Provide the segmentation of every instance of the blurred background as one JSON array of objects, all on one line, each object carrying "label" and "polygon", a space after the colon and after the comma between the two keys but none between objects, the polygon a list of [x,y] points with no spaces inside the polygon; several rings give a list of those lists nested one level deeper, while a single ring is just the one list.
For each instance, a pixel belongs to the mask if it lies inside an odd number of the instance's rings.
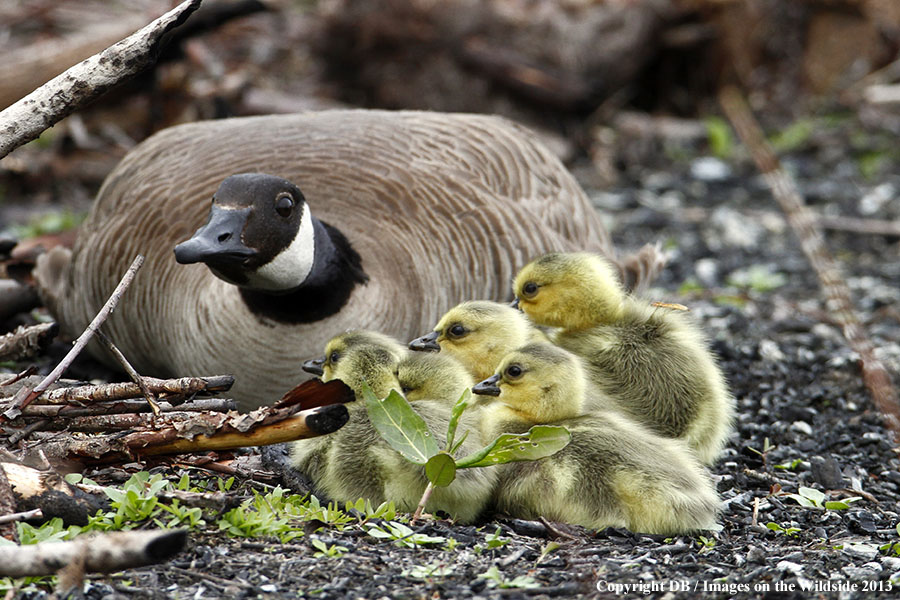
[{"label": "blurred background", "polygon": [[[900,152],[900,1],[885,0],[204,0],[200,10],[170,38],[156,66],[48,130],[42,137],[0,161],[0,234],[20,238],[42,233],[67,235],[85,212],[103,179],[128,149],[157,130],[183,121],[349,106],[499,113],[533,126],[574,171],[602,209],[609,209],[612,229],[622,228],[621,219],[652,221],[654,213],[677,208],[690,218],[684,199],[664,193],[674,177],[700,186],[687,195],[701,196],[711,184],[752,191],[756,171],[721,115],[716,90],[735,83],[746,95],[789,169],[804,175],[802,192],[824,218],[857,217],[884,221],[887,248],[896,251]],[[123,38],[178,3],[170,0],[1,0],[0,5],[0,107],[7,106],[78,61]]]}]

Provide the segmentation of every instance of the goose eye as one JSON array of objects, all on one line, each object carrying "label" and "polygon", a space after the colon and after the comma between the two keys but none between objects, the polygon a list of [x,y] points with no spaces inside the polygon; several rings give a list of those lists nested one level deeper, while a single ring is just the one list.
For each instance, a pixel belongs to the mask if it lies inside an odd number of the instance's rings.
[{"label": "goose eye", "polygon": [[329,356],[329,361],[332,365],[333,364],[339,361],[340,356],[338,352],[337,351],[333,351]]},{"label": "goose eye", "polygon": [[412,388],[407,386],[403,386],[402,385],[401,390],[404,395],[407,395],[412,389]]},{"label": "goose eye", "polygon": [[537,293],[539,286],[534,282],[527,282],[522,289],[522,295],[526,297],[533,297]]},{"label": "goose eye", "polygon": [[508,367],[505,371],[506,376],[511,379],[516,379],[522,376],[523,370],[519,365],[513,364]]},{"label": "goose eye", "polygon": [[278,215],[284,218],[289,217],[294,206],[294,200],[290,195],[285,193],[278,196],[275,201],[275,209]]},{"label": "goose eye", "polygon": [[462,325],[457,323],[453,325],[448,329],[448,333],[451,337],[458,338],[464,336],[467,332],[466,328]]}]

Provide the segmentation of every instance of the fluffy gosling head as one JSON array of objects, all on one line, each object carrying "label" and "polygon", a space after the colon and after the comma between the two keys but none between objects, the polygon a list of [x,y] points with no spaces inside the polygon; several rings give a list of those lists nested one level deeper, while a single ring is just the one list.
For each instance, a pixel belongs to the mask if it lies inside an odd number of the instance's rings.
[{"label": "fluffy gosling head", "polygon": [[473,385],[474,381],[466,369],[455,359],[448,355],[415,352],[410,354],[400,362],[397,368],[397,378],[404,394],[409,402],[415,402],[421,400],[436,400],[453,406],[463,393]]},{"label": "fluffy gosling head", "polygon": [[549,343],[533,343],[517,349],[504,357],[494,375],[473,387],[472,391],[478,394],[497,396],[499,401],[516,412],[527,421],[535,423],[548,423],[578,416],[583,412],[585,391],[584,374],[579,359],[570,353]]},{"label": "fluffy gosling head", "polygon": [[399,389],[395,374],[397,365],[409,352],[395,339],[377,332],[361,330],[347,332],[334,337],[326,344],[325,356],[307,361],[303,365],[303,369],[319,376],[324,383],[336,378],[342,380],[359,396],[363,382],[367,382],[377,396],[386,396],[393,387]]},{"label": "fluffy gosling head", "polygon": [[517,275],[513,288],[519,306],[536,324],[572,330],[585,329],[599,324],[612,322],[621,317],[625,293],[614,268],[604,257],[589,253],[552,253],[540,257],[525,266]]},{"label": "fluffy gosling head", "polygon": [[414,350],[439,350],[456,358],[476,380],[481,380],[493,374],[505,354],[514,349],[543,337],[542,333],[519,311],[508,305],[489,301],[468,301],[455,306],[442,317],[432,332],[411,342],[409,347]]}]

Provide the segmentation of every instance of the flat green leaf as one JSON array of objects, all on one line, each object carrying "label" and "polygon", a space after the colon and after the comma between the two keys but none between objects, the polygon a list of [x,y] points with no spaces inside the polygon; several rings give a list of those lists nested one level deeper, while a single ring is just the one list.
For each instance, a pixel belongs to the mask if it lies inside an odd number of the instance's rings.
[{"label": "flat green leaf", "polygon": [[787,497],[793,499],[799,503],[802,506],[809,508],[817,508],[818,506],[811,500],[804,496],[797,494],[786,494]]},{"label": "flat green leaf", "polygon": [[823,504],[825,508],[831,510],[841,510],[848,509],[851,503],[861,500],[861,497],[856,497],[849,497],[839,501],[827,501]]},{"label": "flat green leaf", "polygon": [[430,482],[436,487],[445,487],[452,483],[456,475],[456,464],[454,458],[449,454],[445,452],[439,452],[430,458],[425,465],[425,473]]},{"label": "flat green leaf", "polygon": [[826,495],[822,492],[813,488],[805,487],[802,486],[798,488],[799,494],[807,498],[811,501],[817,506],[821,506],[826,497]]},{"label": "flat green leaf", "polygon": [[471,398],[471,393],[470,389],[466,389],[454,406],[451,412],[451,417],[448,425],[447,438],[447,444],[446,449],[451,452],[452,450],[459,419],[464,411],[469,405],[469,401]]},{"label": "flat green leaf", "polygon": [[465,468],[480,467],[518,461],[535,460],[549,456],[564,448],[570,441],[571,435],[565,427],[556,426],[536,425],[523,434],[502,434],[486,447],[479,451],[456,461],[456,468]]},{"label": "flat green leaf", "polygon": [[369,387],[364,382],[362,391],[370,421],[379,433],[391,447],[413,463],[425,464],[431,456],[435,455],[439,450],[436,442],[423,419],[415,412],[406,399],[394,390],[383,400],[377,399]]}]

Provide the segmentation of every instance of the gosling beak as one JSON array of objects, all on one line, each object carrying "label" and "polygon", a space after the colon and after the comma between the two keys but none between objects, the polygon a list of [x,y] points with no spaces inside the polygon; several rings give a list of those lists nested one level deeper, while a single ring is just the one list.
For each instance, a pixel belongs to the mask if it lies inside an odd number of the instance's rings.
[{"label": "gosling beak", "polygon": [[520,310],[520,305],[519,307],[520,301],[518,296],[511,302],[510,302],[509,306],[515,309]]},{"label": "gosling beak", "polygon": [[472,392],[481,395],[500,396],[501,390],[497,384],[501,378],[500,374],[496,374],[477,384],[472,388]]},{"label": "gosling beak", "polygon": [[302,369],[307,372],[321,377],[324,373],[323,366],[326,360],[324,356],[317,358],[308,360],[302,363]]},{"label": "gosling beak", "polygon": [[179,244],[174,249],[176,260],[180,264],[204,263],[224,266],[243,263],[247,259],[257,255],[256,251],[244,245],[240,238],[251,208],[237,209],[226,209],[213,205],[207,223],[195,232],[190,239]]},{"label": "gosling beak", "polygon": [[418,351],[440,351],[441,349],[440,345],[436,341],[439,335],[438,331],[433,331],[425,335],[411,341],[408,346],[411,350]]}]

